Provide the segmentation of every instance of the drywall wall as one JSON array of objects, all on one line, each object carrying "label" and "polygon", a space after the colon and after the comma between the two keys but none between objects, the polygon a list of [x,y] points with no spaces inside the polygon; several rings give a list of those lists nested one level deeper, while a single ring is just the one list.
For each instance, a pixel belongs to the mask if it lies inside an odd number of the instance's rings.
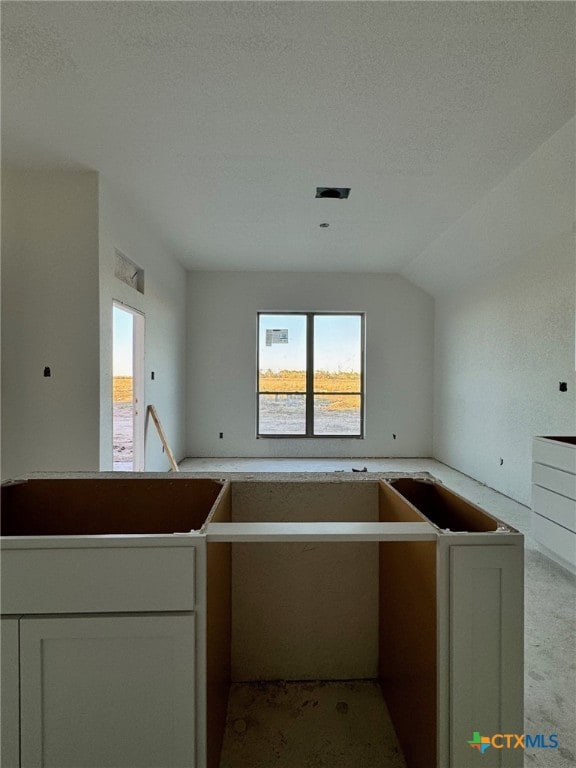
[{"label": "drywall wall", "polygon": [[[2,478],[6,478],[35,471],[53,471],[97,470],[99,465],[99,401],[98,210],[98,176],[91,172],[39,172],[4,170],[2,181]],[[50,368],[51,377],[44,377],[45,366]]]},{"label": "drywall wall", "polygon": [[[574,242],[571,234],[567,233],[544,244],[525,256],[517,270],[492,283],[469,289],[438,303],[436,323],[435,435],[434,452],[436,458],[525,504],[530,505],[531,461],[532,437],[536,435],[576,434],[576,412],[574,362]],[[568,392],[559,392],[559,381],[568,382]]]},{"label": "drywall wall", "polygon": [[[145,315],[145,404],[155,404],[171,448],[178,462],[185,454],[186,301],[186,272],[169,250],[128,203],[111,190],[105,180],[101,176],[99,201],[100,275],[100,332],[101,336],[100,383],[101,410],[100,415],[100,469],[105,470],[112,469],[112,307],[115,299]],[[144,295],[116,278],[114,273],[116,248],[145,270]],[[147,424],[145,466],[146,471],[165,471],[169,469],[169,463],[152,422]]]},{"label": "drywall wall", "polygon": [[[346,457],[393,456],[430,456],[432,441],[433,301],[430,296],[401,277],[383,274],[192,272],[188,276],[188,456]],[[256,439],[256,368],[257,314],[258,310],[276,312],[293,310],[366,311],[366,431],[364,439],[338,438]]]},{"label": "drywall wall", "polygon": [[[525,504],[530,504],[531,443],[533,435],[576,434],[575,318],[574,165],[574,119],[547,142],[431,248],[415,268],[420,283],[436,294],[434,457]],[[559,392],[559,381],[567,382],[568,392]]]}]

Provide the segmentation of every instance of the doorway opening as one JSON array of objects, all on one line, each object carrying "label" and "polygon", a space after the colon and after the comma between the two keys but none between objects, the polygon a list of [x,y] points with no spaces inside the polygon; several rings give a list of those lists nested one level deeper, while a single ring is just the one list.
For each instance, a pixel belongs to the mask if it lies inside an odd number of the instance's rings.
[{"label": "doorway opening", "polygon": [[114,301],[113,309],[113,471],[144,471],[144,419],[145,415],[144,398],[144,315],[131,308]]}]

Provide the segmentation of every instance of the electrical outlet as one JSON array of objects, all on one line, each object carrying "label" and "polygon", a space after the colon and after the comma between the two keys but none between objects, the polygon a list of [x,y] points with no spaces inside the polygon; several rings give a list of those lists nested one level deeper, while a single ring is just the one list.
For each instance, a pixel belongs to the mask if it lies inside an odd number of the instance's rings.
[{"label": "electrical outlet", "polygon": [[219,434],[219,439],[223,439],[223,434],[225,433],[221,432]]}]

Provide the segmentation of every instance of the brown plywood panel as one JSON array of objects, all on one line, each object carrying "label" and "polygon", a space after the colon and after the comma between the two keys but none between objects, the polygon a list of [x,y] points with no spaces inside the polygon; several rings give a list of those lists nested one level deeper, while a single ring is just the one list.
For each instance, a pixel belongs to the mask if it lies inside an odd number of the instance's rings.
[{"label": "brown plywood panel", "polygon": [[228,479],[223,481],[218,481],[221,487],[219,494],[206,517],[201,530],[205,532],[208,524],[212,522],[223,523],[231,522],[232,518],[232,486]]},{"label": "brown plywood panel", "polygon": [[438,483],[408,478],[390,481],[389,485],[421,512],[428,520],[440,528],[456,532],[487,532],[497,530],[498,520],[479,507]]},{"label": "brown plywood panel", "polygon": [[[378,590],[378,545],[374,543],[337,543],[302,542],[298,543],[233,544],[233,630],[232,669],[233,681],[374,678],[377,672]],[[378,483],[355,484],[314,482],[267,483],[233,483],[233,522],[279,522],[287,520],[295,522],[315,522],[378,521]]]},{"label": "brown plywood panel", "polygon": [[[436,544],[432,542],[382,542],[379,547],[379,678],[395,729],[409,768],[431,768],[435,766],[437,719],[437,669],[436,590]],[[421,522],[421,515],[386,483],[381,483],[379,500],[380,520],[384,522]]]},{"label": "brown plywood panel", "polygon": [[379,481],[378,502],[379,522],[419,522],[427,521],[427,518],[419,511],[417,507],[398,491],[393,486],[390,482]]},{"label": "brown plywood panel", "polygon": [[65,535],[147,534],[182,532],[200,529],[222,489],[223,482],[207,479],[144,478],[68,479],[29,480],[21,483],[7,484],[2,487],[2,535],[22,536]]},{"label": "brown plywood panel", "polygon": [[235,682],[265,680],[374,679],[377,675],[378,631],[378,543],[342,543],[300,542],[296,543],[242,543],[233,545],[233,678]]},{"label": "brown plywood panel", "polygon": [[[230,684],[231,650],[231,545],[227,543],[207,543],[207,768],[218,768],[225,729]],[[231,522],[231,491],[229,482],[221,495],[217,508],[213,509],[212,522]]]}]

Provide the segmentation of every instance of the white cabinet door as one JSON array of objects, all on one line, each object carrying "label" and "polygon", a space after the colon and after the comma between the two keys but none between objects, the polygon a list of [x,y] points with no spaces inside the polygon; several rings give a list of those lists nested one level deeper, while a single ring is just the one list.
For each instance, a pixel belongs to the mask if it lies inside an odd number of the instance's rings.
[{"label": "white cabinet door", "polygon": [[18,630],[18,618],[2,618],[0,622],[0,647],[1,651],[0,688],[0,765],[4,768],[16,768],[20,765],[19,750],[19,653]]},{"label": "white cabinet door", "polygon": [[21,698],[21,768],[193,768],[195,761],[195,624],[193,614],[22,618],[20,629]]},{"label": "white cabinet door", "polygon": [[451,767],[458,768],[481,764],[483,768],[517,768],[523,765],[523,749],[488,749],[478,762],[478,750],[469,745],[477,731],[482,737],[497,734],[520,734],[524,732],[523,701],[523,555],[520,546],[470,546],[451,546],[450,555],[451,586],[450,603],[450,675]]}]

